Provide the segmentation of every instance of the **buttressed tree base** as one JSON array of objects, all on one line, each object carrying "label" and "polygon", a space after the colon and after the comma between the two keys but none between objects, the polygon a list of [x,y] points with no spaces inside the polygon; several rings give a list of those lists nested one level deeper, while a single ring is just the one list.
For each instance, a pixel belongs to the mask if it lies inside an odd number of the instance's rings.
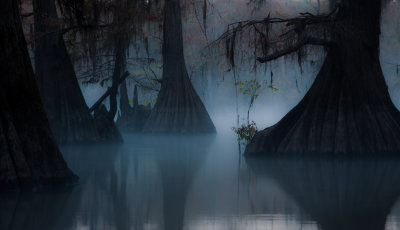
[{"label": "buttressed tree base", "polygon": [[1,1],[0,6],[0,69],[1,73],[0,82],[0,102],[1,106],[0,115],[0,190],[9,189],[29,188],[45,184],[60,184],[71,183],[77,180],[77,178],[68,167],[59,150],[49,126],[40,98],[29,57],[20,19],[17,1]]}]

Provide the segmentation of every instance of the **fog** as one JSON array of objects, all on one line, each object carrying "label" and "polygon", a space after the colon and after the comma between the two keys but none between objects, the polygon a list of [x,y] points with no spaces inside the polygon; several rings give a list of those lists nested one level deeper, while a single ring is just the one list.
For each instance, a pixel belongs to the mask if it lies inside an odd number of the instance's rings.
[{"label": "fog", "polygon": [[[0,205],[0,229],[20,230],[25,229],[75,229],[79,230],[90,229],[141,229],[194,230],[198,229],[251,230],[262,229],[268,230],[325,229],[328,220],[348,229],[382,229],[392,230],[399,229],[400,224],[399,177],[400,162],[396,159],[367,158],[362,160],[344,160],[328,158],[291,158],[280,158],[265,160],[239,157],[235,135],[230,132],[213,135],[193,135],[189,136],[175,135],[166,136],[154,135],[124,134],[125,143],[121,145],[110,144],[96,145],[70,145],[61,147],[67,163],[80,178],[79,184],[69,187],[40,191],[36,193],[25,193],[2,195]],[[368,226],[381,226],[378,228],[363,228]]]},{"label": "fog", "polygon": [[[20,190],[0,194],[0,229],[9,230],[256,230],[332,230],[336,229],[395,230],[400,229],[400,159],[396,157],[377,157],[310,156],[300,155],[286,157],[273,155],[264,158],[244,155],[246,145],[232,129],[246,123],[249,110],[249,121],[255,121],[259,131],[275,124],[300,102],[311,86],[324,61],[327,52],[321,47],[307,46],[307,54],[300,63],[296,55],[289,55],[264,64],[255,62],[254,52],[247,35],[240,38],[235,55],[236,65],[232,66],[227,59],[223,44],[215,43],[230,23],[244,20],[264,18],[270,13],[273,17],[293,17],[304,11],[314,14],[329,12],[328,0],[209,0],[207,18],[190,11],[183,14],[183,41],[185,62],[190,80],[209,114],[217,132],[209,134],[188,134],[140,132],[129,132],[120,127],[123,141],[108,141],[73,143],[57,143],[70,170],[79,177],[79,181],[55,186],[35,185],[30,191]],[[154,108],[162,79],[162,47],[160,36],[159,22],[151,21],[142,25],[146,40],[137,38],[134,45],[129,46],[126,70],[131,74],[126,81],[129,103],[134,104],[135,99],[146,109]],[[386,4],[383,10],[381,20],[380,51],[381,65],[392,101],[400,110],[400,3],[394,0]],[[103,71],[107,78],[92,82],[88,81],[89,64],[80,60],[73,60],[80,88],[89,109],[111,86],[111,71]],[[250,97],[244,93],[239,83],[252,81],[260,83],[253,105],[250,110]],[[182,4],[182,8],[201,11],[202,3],[189,1]],[[120,118],[121,110],[119,102],[114,121]],[[139,86],[138,98],[134,98],[134,87]],[[111,107],[108,97],[103,103],[107,108]],[[141,81],[151,75],[150,81],[142,85]],[[152,59],[144,65],[140,59]],[[189,114],[197,117],[199,109]],[[101,63],[98,68],[106,68],[107,64]],[[67,45],[69,53],[75,47]],[[275,28],[274,33],[278,33],[280,28]],[[206,26],[202,25],[201,20],[206,21]],[[108,126],[101,130],[110,131]]]},{"label": "fog", "polygon": [[[237,124],[236,100],[239,108],[240,123],[244,123],[250,98],[240,92],[236,98],[235,93],[235,81],[234,74],[225,57],[224,47],[207,47],[223,33],[226,28],[227,24],[243,20],[264,18],[269,12],[273,16],[285,18],[297,15],[302,12],[317,13],[317,1],[302,0],[266,1],[259,4],[258,10],[254,10],[255,2],[239,1],[224,1],[217,0],[210,2],[212,6],[207,15],[207,37],[205,36],[197,19],[191,14],[184,17],[184,47],[186,64],[192,83],[202,100],[219,132],[229,129]],[[260,96],[256,99],[250,113],[250,120],[255,121],[259,128],[263,129],[276,123],[301,100],[311,86],[323,63],[325,56],[324,50],[319,47],[309,47],[310,51],[301,66],[301,72],[296,55],[281,58],[266,64],[258,64],[255,71],[254,66],[254,59],[247,45],[243,43],[238,55],[244,55],[235,68],[236,81],[256,80],[262,83],[262,87],[259,92]],[[381,64],[391,98],[395,105],[399,108],[400,77],[399,79],[400,59],[400,5],[396,0],[387,4],[383,9],[381,23]],[[107,90],[107,85],[102,86],[98,84],[81,84],[82,91],[89,107]],[[156,97],[158,93],[143,89],[139,89],[139,103],[155,105],[151,98]],[[161,48],[159,42],[150,40],[150,56],[160,61],[162,57],[160,56]],[[128,70],[141,76],[144,69],[136,64],[128,65]],[[138,52],[134,47],[130,52],[133,57],[146,56],[144,48],[139,45]],[[136,82],[128,78],[127,82],[129,99],[133,99],[133,88]],[[321,13],[328,13],[328,1],[321,0]],[[271,71],[273,75],[273,85],[277,90],[270,89],[271,81]],[[154,68],[157,73],[161,77],[161,69]],[[104,104],[108,106],[108,98]],[[148,25],[151,31],[152,25]]]}]

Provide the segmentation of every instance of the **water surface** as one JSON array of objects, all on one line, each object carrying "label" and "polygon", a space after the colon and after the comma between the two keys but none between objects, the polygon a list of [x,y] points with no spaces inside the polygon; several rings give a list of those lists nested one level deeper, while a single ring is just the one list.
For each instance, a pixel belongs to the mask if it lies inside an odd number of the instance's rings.
[{"label": "water surface", "polygon": [[0,229],[67,230],[73,229],[86,230],[123,230],[127,229],[148,230],[154,229],[179,230],[266,230],[349,229],[391,230],[400,229],[400,204],[397,205],[400,195],[400,161],[396,159],[380,158],[357,159],[307,158],[253,158],[247,159],[240,157],[235,136],[231,133],[226,134],[185,136],[177,135],[147,135],[125,134],[125,143],[121,145],[110,144],[94,145],[73,145],[61,147],[65,158],[71,168],[80,178],[79,184],[72,187],[18,194],[0,194]]}]

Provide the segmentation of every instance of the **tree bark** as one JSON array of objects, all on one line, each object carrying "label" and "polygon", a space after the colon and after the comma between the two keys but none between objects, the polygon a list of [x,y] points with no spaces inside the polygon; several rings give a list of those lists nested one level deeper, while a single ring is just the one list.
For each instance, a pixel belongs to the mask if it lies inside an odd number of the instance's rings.
[{"label": "tree bark", "polygon": [[118,34],[121,36],[118,36],[115,49],[115,54],[116,58],[112,79],[112,84],[110,96],[110,102],[109,119],[113,121],[117,112],[118,108],[117,103],[118,83],[121,76],[126,67],[126,50],[127,46],[125,44],[126,42],[124,38],[122,38],[123,34]]},{"label": "tree bark", "polygon": [[133,104],[134,108],[138,106],[139,105],[138,100],[138,92],[137,85],[134,86],[133,97]]},{"label": "tree bark", "polygon": [[174,133],[188,133],[215,132],[215,128],[200,98],[194,89],[188,76],[184,58],[182,32],[180,0],[166,0],[164,8],[163,43],[163,79],[157,101],[148,120],[145,125],[144,132],[165,133],[171,132]]},{"label": "tree bark", "polygon": [[54,0],[34,0],[35,24],[35,64],[36,76],[42,100],[53,132],[58,143],[63,143],[87,141],[94,141],[98,140],[99,136],[96,128],[79,86],[72,63],[66,49],[61,31]]},{"label": "tree bark", "polygon": [[312,86],[300,103],[275,125],[257,133],[246,149],[246,153],[284,153],[323,154],[327,153],[342,154],[370,154],[393,153],[400,151],[400,114],[391,101],[379,61],[379,43],[381,2],[374,0],[344,0],[337,16],[337,20],[345,22],[349,29],[338,32],[336,45],[328,50],[327,57]]},{"label": "tree bark", "polygon": [[29,57],[26,43],[24,37],[18,7],[18,1],[0,1],[0,71],[2,74],[0,78],[0,104],[2,105],[0,111],[0,190],[15,188],[34,187],[46,183],[66,183],[75,181],[77,178],[68,168],[55,142],[49,126],[43,106],[41,102]]},{"label": "tree bark", "polygon": [[[110,107],[109,116],[110,120],[114,120],[116,114],[118,110],[117,102],[118,86],[118,82],[126,68],[127,55],[127,51],[129,48],[131,34],[131,30],[128,26],[128,28],[118,28],[114,35],[115,43],[114,52],[116,59],[114,66],[114,70],[112,78],[112,90],[110,96]],[[132,8],[132,2],[129,0],[125,6],[121,0],[116,0],[116,7],[114,11],[114,22],[117,24],[124,24],[129,25],[130,14],[125,12]],[[129,106],[129,102],[127,101],[126,82],[127,81],[123,80],[120,87],[120,104],[123,107],[120,107],[121,115],[125,115],[126,110]],[[123,90],[125,85],[125,92]]]},{"label": "tree bark", "polygon": [[130,112],[132,109],[133,108],[129,105],[129,101],[127,89],[126,80],[123,80],[121,84],[120,85],[120,105],[121,117],[128,117]]}]

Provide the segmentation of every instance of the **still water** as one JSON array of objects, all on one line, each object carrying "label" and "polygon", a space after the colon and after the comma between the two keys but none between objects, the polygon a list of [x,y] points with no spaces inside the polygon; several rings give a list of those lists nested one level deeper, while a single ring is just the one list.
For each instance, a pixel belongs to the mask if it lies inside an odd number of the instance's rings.
[{"label": "still water", "polygon": [[244,158],[240,156],[235,135],[226,133],[214,135],[174,136],[125,134],[125,143],[121,145],[78,145],[61,147],[65,158],[71,168],[80,178],[79,183],[73,187],[19,194],[0,194],[0,229],[9,230],[65,230],[69,229],[86,230],[123,230],[127,229],[144,230],[295,230],[321,229],[326,230],[342,229],[391,230],[400,229],[400,160],[391,158],[382,159],[276,158]]}]

